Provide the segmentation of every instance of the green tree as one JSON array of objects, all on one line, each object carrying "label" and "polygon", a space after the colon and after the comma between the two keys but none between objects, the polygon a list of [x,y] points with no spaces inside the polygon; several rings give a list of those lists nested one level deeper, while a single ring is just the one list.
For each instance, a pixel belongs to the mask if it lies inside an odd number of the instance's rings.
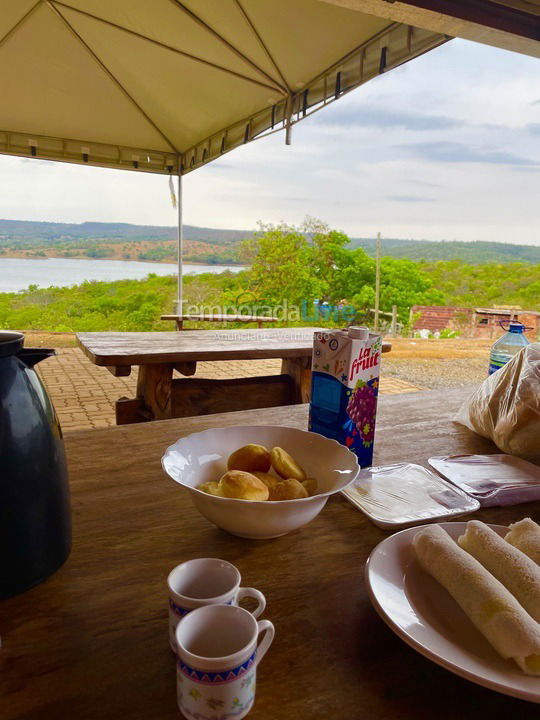
[{"label": "green tree", "polygon": [[285,299],[292,303],[299,305],[304,301],[311,302],[320,295],[320,285],[312,266],[313,252],[306,236],[301,229],[284,224],[276,225],[260,225],[259,230],[254,236],[243,243],[242,250],[244,260],[252,264],[247,274],[249,288],[260,303],[271,306],[280,304]]}]

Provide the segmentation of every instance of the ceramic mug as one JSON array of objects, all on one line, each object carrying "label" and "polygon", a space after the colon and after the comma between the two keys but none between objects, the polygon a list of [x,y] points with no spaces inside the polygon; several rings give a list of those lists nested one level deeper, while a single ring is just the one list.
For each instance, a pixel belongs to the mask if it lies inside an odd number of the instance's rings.
[{"label": "ceramic mug", "polygon": [[259,604],[252,614],[257,618],[264,611],[266,604],[265,596],[258,590],[253,588],[240,587],[241,577],[240,573],[235,566],[223,560],[212,558],[198,558],[186,562],[174,568],[168,576],[169,602],[169,641],[172,651],[176,652],[175,630],[180,620],[186,615],[197,608],[210,605],[236,605],[245,598],[254,598]]},{"label": "ceramic mug", "polygon": [[[177,664],[177,699],[179,708],[185,718],[200,720],[239,720],[247,715],[253,704],[255,696],[256,668],[271,644],[275,633],[273,624],[269,620],[256,621],[251,613],[241,607],[224,605],[210,605],[193,611],[178,624],[176,631],[176,641],[178,649]],[[259,644],[260,633],[265,634]]]}]

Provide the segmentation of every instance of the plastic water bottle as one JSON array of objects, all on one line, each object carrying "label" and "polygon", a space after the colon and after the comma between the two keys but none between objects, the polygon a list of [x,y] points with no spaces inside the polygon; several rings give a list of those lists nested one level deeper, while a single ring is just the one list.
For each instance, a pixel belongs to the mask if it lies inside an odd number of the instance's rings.
[{"label": "plastic water bottle", "polygon": [[491,375],[502,367],[510,360],[524,347],[530,343],[524,334],[524,325],[518,322],[510,322],[508,331],[498,340],[494,343],[491,349],[488,375]]}]

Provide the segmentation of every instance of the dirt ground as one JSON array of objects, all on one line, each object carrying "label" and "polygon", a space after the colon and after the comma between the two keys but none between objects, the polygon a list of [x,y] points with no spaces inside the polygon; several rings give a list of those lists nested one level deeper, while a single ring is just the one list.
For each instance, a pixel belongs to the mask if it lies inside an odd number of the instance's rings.
[{"label": "dirt ground", "polygon": [[410,339],[400,338],[391,340],[393,345],[392,352],[383,356],[382,373],[387,376],[403,380],[418,386],[434,389],[458,387],[481,382],[487,376],[488,362],[491,344],[491,340],[467,339]]},{"label": "dirt ground", "polygon": [[[386,338],[392,342],[392,352],[384,355],[382,370],[384,375],[402,380],[424,388],[455,387],[480,382],[486,377],[491,341],[475,339],[428,339]],[[64,348],[76,346],[75,335],[70,333],[44,333],[29,331],[26,335],[25,346]]]}]

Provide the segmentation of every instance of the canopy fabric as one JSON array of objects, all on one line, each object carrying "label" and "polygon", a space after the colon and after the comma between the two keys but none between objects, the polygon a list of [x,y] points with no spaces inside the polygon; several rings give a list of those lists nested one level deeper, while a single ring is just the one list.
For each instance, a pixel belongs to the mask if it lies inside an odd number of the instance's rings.
[{"label": "canopy fabric", "polygon": [[240,145],[274,131],[291,128],[298,121],[374,77],[447,41],[449,36],[317,0],[0,0],[0,153],[148,172],[185,174]]}]

